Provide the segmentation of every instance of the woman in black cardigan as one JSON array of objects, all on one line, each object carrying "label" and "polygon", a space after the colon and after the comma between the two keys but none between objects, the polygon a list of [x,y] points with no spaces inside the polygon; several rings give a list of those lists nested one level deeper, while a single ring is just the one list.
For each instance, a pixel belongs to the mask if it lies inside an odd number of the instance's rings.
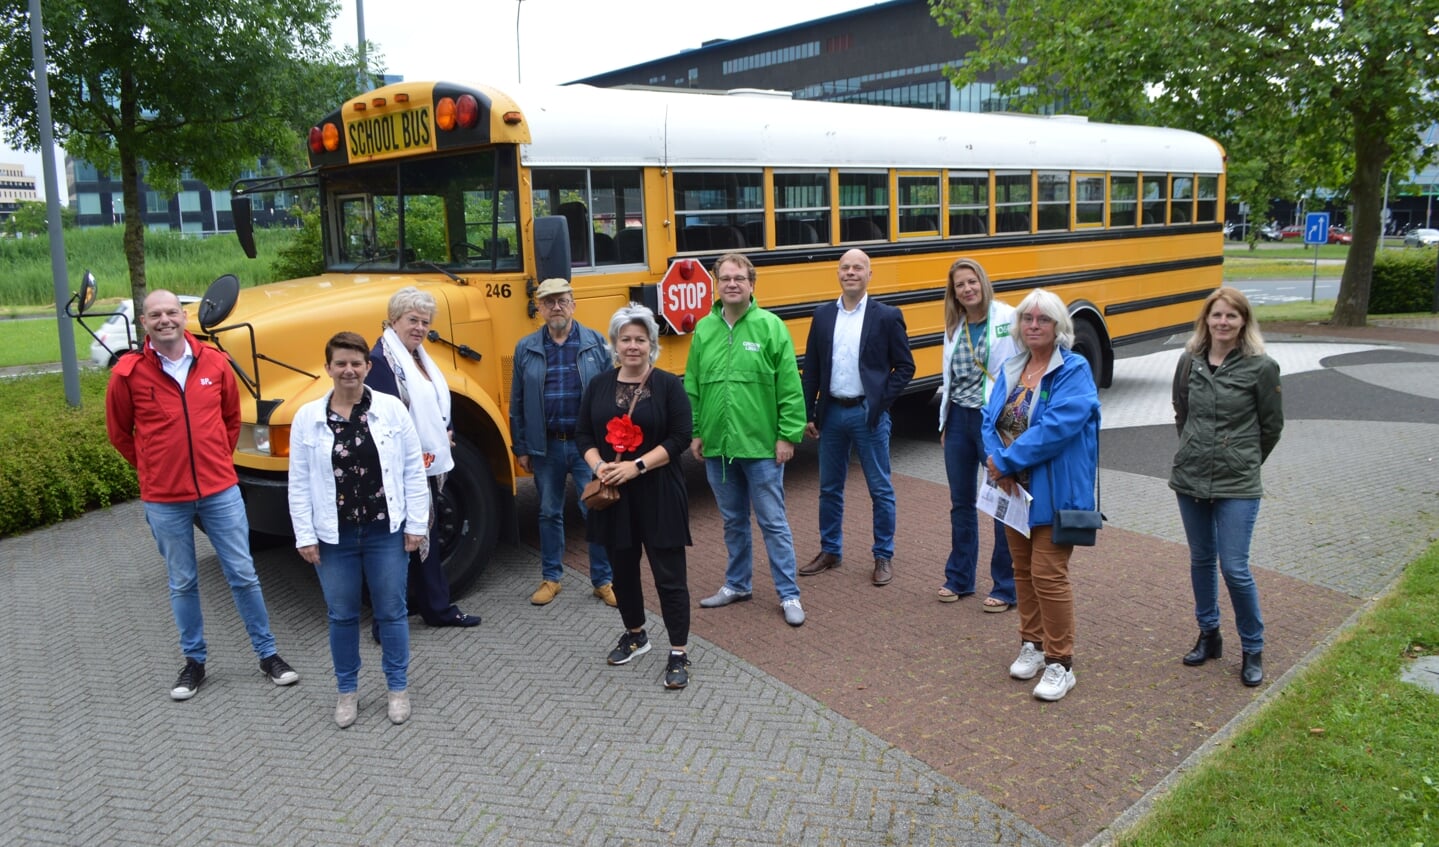
[{"label": "woman in black cardigan", "polygon": [[576,433],[577,443],[597,480],[618,487],[621,498],[608,509],[588,511],[587,540],[605,546],[614,570],[613,585],[625,631],[607,658],[610,665],[624,664],[650,650],[639,569],[641,549],[647,552],[671,646],[664,679],[665,688],[680,689],[688,683],[687,645],[690,609],[685,547],[690,546],[687,494],[678,459],[690,442],[693,424],[691,406],[680,378],[653,367],[658,355],[658,327],[652,311],[634,302],[616,311],[610,322],[609,340],[618,369],[593,378],[582,395]]}]

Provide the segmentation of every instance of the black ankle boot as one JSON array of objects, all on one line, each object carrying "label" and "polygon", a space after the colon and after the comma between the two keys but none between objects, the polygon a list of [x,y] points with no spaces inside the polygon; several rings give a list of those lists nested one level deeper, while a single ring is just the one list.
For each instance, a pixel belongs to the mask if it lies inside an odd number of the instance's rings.
[{"label": "black ankle boot", "polygon": [[1193,649],[1182,658],[1184,665],[1195,666],[1203,664],[1206,660],[1222,658],[1222,639],[1219,629],[1201,631]]},{"label": "black ankle boot", "polygon": [[1264,678],[1262,663],[1262,652],[1244,652],[1242,665],[1241,676],[1244,686],[1253,687],[1260,685]]}]

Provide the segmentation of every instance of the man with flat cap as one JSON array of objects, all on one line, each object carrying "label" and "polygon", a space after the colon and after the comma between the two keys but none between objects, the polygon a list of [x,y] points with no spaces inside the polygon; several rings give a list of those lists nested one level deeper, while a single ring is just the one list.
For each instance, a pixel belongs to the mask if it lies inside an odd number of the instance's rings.
[{"label": "man with flat cap", "polygon": [[[574,442],[581,395],[592,378],[614,367],[603,334],[582,326],[574,319],[575,303],[570,282],[560,278],[545,279],[535,291],[535,302],[545,325],[518,341],[514,355],[510,408],[509,412],[513,450],[522,469],[533,474],[540,504],[539,517],[543,581],[531,597],[531,603],[540,606],[549,604],[561,590],[565,544],[564,511],[567,475],[572,477],[579,492],[594,476]],[[589,571],[594,595],[610,606],[616,606],[610,563],[602,545],[589,544]]]}]

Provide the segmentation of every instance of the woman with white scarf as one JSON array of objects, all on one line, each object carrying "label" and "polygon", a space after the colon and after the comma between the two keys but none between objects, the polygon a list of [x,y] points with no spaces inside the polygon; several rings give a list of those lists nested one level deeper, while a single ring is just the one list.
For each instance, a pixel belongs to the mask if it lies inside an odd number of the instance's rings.
[{"label": "woman with white scarf", "polygon": [[423,346],[438,307],[433,296],[414,287],[404,287],[390,298],[384,332],[370,354],[372,367],[365,383],[376,390],[397,396],[409,410],[420,439],[430,491],[430,532],[420,549],[411,555],[409,573],[410,614],[419,614],[429,626],[473,627],[482,623],[479,615],[466,614],[452,603],[435,533],[437,496],[454,464],[451,449],[453,441],[450,394],[446,379]]}]

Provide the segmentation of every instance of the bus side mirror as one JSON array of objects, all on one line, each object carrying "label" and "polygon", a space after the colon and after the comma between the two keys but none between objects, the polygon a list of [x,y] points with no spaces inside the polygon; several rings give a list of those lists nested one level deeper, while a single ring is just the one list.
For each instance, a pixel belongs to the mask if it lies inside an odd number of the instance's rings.
[{"label": "bus side mirror", "polygon": [[544,216],[535,219],[536,280],[541,282],[547,279],[560,278],[570,281],[571,275],[571,255],[567,220],[562,216]]},{"label": "bus side mirror", "polygon": [[236,234],[242,248],[248,258],[252,259],[256,258],[257,252],[254,237],[251,202],[248,197],[239,197],[231,196],[232,216]]},{"label": "bus side mirror", "polygon": [[240,285],[238,278],[232,274],[224,274],[213,281],[204,294],[199,307],[197,316],[203,331],[207,333],[227,318],[234,309],[239,295]]},{"label": "bus side mirror", "polygon": [[87,269],[82,279],[77,305],[79,314],[82,315],[92,307],[97,297],[97,284],[92,272]]}]

